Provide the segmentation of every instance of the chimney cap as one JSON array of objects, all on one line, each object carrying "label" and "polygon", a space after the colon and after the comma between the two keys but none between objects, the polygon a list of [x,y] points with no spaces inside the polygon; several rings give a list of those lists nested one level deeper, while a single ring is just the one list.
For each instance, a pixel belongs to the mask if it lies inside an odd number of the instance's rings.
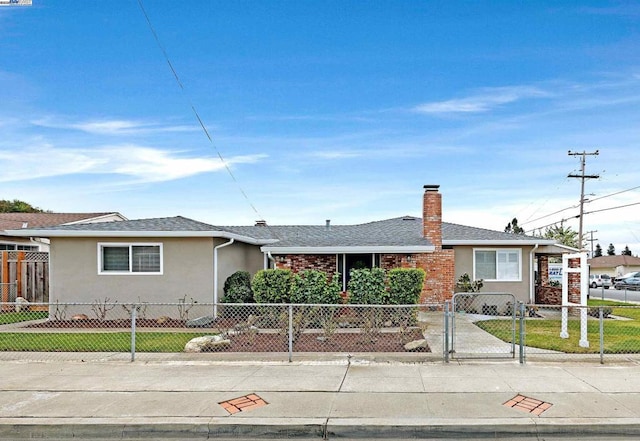
[{"label": "chimney cap", "polygon": [[426,184],[428,185],[424,185],[424,189],[427,191],[438,191],[440,185],[430,184]]},{"label": "chimney cap", "polygon": [[256,220],[255,225],[256,226],[267,226],[267,224],[266,220]]}]

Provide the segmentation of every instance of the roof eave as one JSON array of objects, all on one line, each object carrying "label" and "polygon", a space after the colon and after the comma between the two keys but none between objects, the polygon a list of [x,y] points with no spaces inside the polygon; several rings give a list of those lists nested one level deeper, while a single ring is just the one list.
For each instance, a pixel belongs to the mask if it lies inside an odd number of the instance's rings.
[{"label": "roof eave", "polygon": [[425,253],[431,253],[435,251],[435,246],[329,246],[325,247],[317,246],[311,246],[307,247],[301,246],[267,246],[261,246],[261,251],[266,253],[281,254],[321,254],[364,253],[381,253],[402,254]]},{"label": "roof eave", "polygon": [[460,240],[443,240],[443,246],[460,246],[467,245],[498,246],[526,246],[545,245],[557,245],[555,241],[546,239],[538,240],[487,240],[489,239],[481,240],[467,240],[464,239]]},{"label": "roof eave", "polygon": [[274,239],[258,239],[251,237],[223,231],[114,231],[80,230],[45,230],[32,229],[30,230],[6,230],[6,234],[19,237],[80,238],[104,238],[108,237],[127,238],[139,237],[146,238],[180,238],[193,237],[222,238],[231,239],[255,245],[267,245],[278,241]]}]

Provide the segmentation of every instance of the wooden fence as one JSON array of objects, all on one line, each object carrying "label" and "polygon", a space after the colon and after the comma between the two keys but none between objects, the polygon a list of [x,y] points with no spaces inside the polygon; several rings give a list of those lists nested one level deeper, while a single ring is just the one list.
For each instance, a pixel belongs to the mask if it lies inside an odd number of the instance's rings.
[{"label": "wooden fence", "polygon": [[22,297],[31,303],[47,303],[49,300],[49,254],[45,252],[13,251],[2,251],[0,254],[0,283],[5,287],[15,283],[15,289],[3,289],[1,302],[14,302],[16,297]]}]

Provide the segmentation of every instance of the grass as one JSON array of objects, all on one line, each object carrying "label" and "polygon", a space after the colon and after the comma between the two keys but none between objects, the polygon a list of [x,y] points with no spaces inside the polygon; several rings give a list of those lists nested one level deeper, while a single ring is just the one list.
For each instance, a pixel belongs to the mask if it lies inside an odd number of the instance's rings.
[{"label": "grass", "polygon": [[[590,343],[590,348],[583,348],[579,346],[580,332],[580,321],[578,317],[570,316],[568,322],[569,339],[560,338],[561,319],[526,319],[525,328],[526,346],[568,353],[599,353],[600,349],[599,344],[600,339],[599,334],[600,324],[597,318],[589,318],[587,322],[587,338]],[[629,353],[640,353],[640,308],[623,302],[606,301],[593,299],[588,302],[590,307],[605,306],[611,307],[613,315],[630,319],[626,320],[606,319],[604,323],[604,352],[612,354]],[[511,320],[488,320],[475,323],[480,328],[507,342],[511,342]],[[519,330],[516,328],[516,341],[519,341]]]},{"label": "grass", "polygon": [[35,312],[26,311],[22,312],[0,312],[0,325],[10,324],[33,320],[47,319],[48,315],[48,311],[37,311]]},{"label": "grass", "polygon": [[[100,333],[96,332],[52,333],[22,333],[12,332],[10,333],[0,333],[0,351],[62,352],[129,352],[131,348],[131,334],[127,332],[110,332]],[[186,343],[193,338],[211,334],[192,332],[185,333],[163,332],[142,332],[136,334],[136,352],[182,352]]]}]

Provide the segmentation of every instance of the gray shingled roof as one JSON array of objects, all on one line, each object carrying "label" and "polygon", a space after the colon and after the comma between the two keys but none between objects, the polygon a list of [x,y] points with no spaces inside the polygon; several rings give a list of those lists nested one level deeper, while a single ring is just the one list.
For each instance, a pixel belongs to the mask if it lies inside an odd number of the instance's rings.
[{"label": "gray shingled roof", "polygon": [[130,232],[171,231],[224,231],[224,228],[215,226],[180,216],[175,217],[155,218],[131,220],[114,222],[108,222],[52,226],[47,228],[47,230],[56,231],[68,231],[107,232],[111,231],[115,232],[124,231]]},{"label": "gray shingled roof", "polygon": [[[45,231],[31,230],[62,237],[67,232],[77,235],[82,232],[93,233],[103,236],[112,231],[116,236],[119,232],[126,233],[180,232],[185,233],[194,232],[231,237],[263,244],[270,243],[270,248],[313,247],[327,248],[336,247],[429,247],[434,245],[422,235],[422,218],[407,216],[355,225],[307,225],[273,226],[260,225],[250,226],[216,226],[179,216],[171,217],[85,224],[63,225],[48,227]],[[528,242],[541,241],[538,238],[448,223],[442,223],[443,244],[451,243],[506,242]],[[26,229],[20,232],[26,234],[30,230]]]},{"label": "gray shingled roof", "polygon": [[270,247],[311,247],[386,246],[432,246],[431,242],[423,237],[421,220],[417,218],[405,217],[354,225],[332,225],[328,227],[324,225],[274,226],[226,227],[230,230],[238,234],[254,237],[258,235],[262,238],[277,238],[278,242],[271,244]]}]

